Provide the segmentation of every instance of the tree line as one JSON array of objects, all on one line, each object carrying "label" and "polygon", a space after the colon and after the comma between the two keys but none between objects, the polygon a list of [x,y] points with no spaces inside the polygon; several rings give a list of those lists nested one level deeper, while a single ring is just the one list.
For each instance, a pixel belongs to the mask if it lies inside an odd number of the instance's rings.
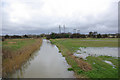
[{"label": "tree line", "polygon": [[46,38],[49,39],[64,38],[120,38],[120,35],[118,34],[99,34],[96,32],[89,32],[89,34],[85,34],[75,33],[71,34],[73,33],[60,33],[62,34],[58,33],[52,33],[48,35],[46,35]]},{"label": "tree line", "polygon": [[21,36],[19,35],[11,35],[13,36],[9,35],[2,36],[2,41],[4,41],[6,39],[13,39],[18,38],[16,39],[21,38],[36,38],[47,37],[45,38],[50,39],[63,38],[120,38],[120,34],[99,34],[96,32],[89,32],[89,34],[85,34],[75,33],[54,33],[52,32],[51,34],[47,34],[33,35],[26,35],[26,34]]},{"label": "tree line", "polygon": [[28,38],[41,38],[41,35],[28,35],[24,34],[26,35],[8,35],[2,36],[2,41],[4,41],[6,39],[15,39]]}]

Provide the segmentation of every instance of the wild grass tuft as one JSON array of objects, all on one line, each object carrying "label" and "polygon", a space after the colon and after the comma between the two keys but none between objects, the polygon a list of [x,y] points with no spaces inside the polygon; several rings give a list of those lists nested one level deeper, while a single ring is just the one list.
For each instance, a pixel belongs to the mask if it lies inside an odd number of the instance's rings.
[{"label": "wild grass tuft", "polygon": [[68,68],[68,71],[73,71],[73,68]]},{"label": "wild grass tuft", "polygon": [[[27,60],[30,56],[35,50],[39,49],[40,46],[42,42],[42,39],[9,39],[11,40],[7,40],[3,42],[3,47],[2,45],[3,49],[2,51],[3,53],[3,58],[2,62],[3,60],[2,65],[2,71],[3,77],[7,76],[7,75],[17,69],[19,69],[24,62],[27,61]],[[17,42],[13,44],[12,43],[8,43],[10,42]]]},{"label": "wild grass tuft", "polygon": [[[90,56],[90,53],[86,60],[75,57],[73,54],[77,49],[78,51],[80,47],[85,47],[83,48],[90,47],[118,47],[118,40],[116,39],[111,38],[109,39],[105,38],[107,39],[98,39],[100,40],[89,38],[90,39],[85,38],[87,39],[83,39],[79,38],[81,39],[51,39],[51,42],[58,46],[59,50],[63,51],[61,52],[64,57],[65,57],[68,64],[72,66],[71,67],[75,73],[75,76],[78,78],[118,78],[118,59],[112,57],[106,56],[100,56],[96,57]],[[115,65],[116,69],[114,69],[111,65],[104,62],[102,61],[105,60],[110,61]],[[92,63],[95,62],[95,64]],[[94,41],[95,40],[97,41]]]}]

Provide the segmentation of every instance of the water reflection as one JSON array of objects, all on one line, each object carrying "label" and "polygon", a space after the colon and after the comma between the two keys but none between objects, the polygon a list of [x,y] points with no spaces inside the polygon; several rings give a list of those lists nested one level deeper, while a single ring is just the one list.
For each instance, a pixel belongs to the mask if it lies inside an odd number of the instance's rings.
[{"label": "water reflection", "polygon": [[86,59],[86,57],[91,56],[102,56],[100,55],[104,56],[107,56],[118,57],[118,47],[91,47],[83,48],[85,47],[80,47],[79,50],[75,51],[77,52],[73,54],[78,57],[83,57],[81,58]]},{"label": "water reflection", "polygon": [[71,71],[69,71],[66,69],[70,67],[67,63],[64,57],[62,57],[62,55],[57,51],[59,51],[57,47],[56,46],[51,44],[50,41],[44,39],[41,47],[40,50],[39,50],[32,55],[31,54],[31,58],[21,67],[22,68],[18,70],[13,74],[8,77],[17,78],[74,78],[73,74],[75,74]]}]

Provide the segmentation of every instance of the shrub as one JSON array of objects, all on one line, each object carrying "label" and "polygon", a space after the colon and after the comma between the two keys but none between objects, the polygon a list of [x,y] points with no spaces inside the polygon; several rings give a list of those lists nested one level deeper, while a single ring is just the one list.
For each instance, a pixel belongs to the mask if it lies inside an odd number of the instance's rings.
[{"label": "shrub", "polygon": [[73,71],[73,68],[68,68],[68,71]]}]

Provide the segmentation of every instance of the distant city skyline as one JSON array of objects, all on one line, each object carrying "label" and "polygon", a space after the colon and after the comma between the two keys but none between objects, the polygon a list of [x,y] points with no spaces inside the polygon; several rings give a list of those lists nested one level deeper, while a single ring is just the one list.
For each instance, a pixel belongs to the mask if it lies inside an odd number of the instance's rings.
[{"label": "distant city skyline", "polygon": [[[1,9],[2,13],[2,33],[3,35],[8,34],[16,35],[19,34],[19,35],[26,34],[38,34],[54,32],[59,33],[59,25],[61,25],[63,27],[65,24],[65,32],[73,32],[73,29],[77,29],[80,30],[80,33],[84,33],[85,34],[90,32],[91,31],[96,31],[99,33],[118,33],[118,1],[120,0],[2,0],[2,5]],[[64,28],[63,30],[64,33]]]}]

